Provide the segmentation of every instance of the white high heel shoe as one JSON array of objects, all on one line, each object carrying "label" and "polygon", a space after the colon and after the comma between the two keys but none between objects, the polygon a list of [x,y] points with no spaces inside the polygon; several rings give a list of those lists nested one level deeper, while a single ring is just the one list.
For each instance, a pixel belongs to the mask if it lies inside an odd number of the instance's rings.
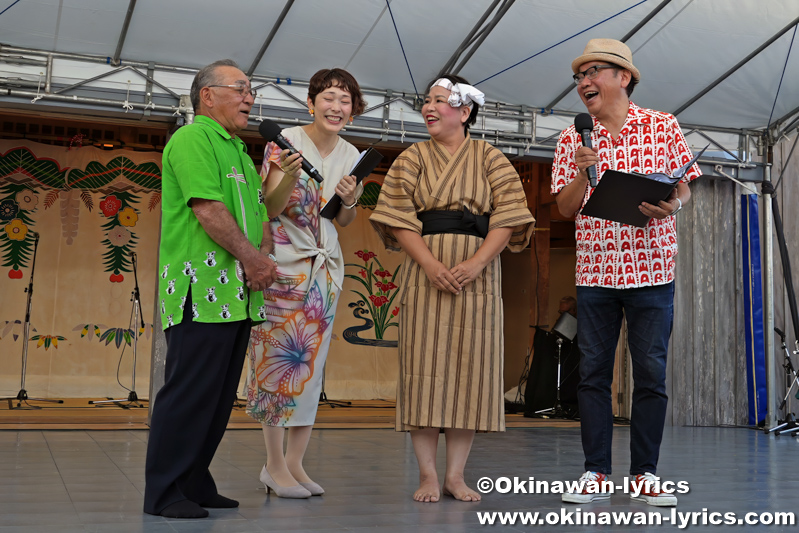
[{"label": "white high heel shoe", "polygon": [[310,492],[312,496],[320,496],[325,493],[324,489],[318,484],[314,482],[299,482],[299,484]]},{"label": "white high heel shoe", "polygon": [[284,498],[303,499],[311,497],[311,492],[300,484],[287,487],[277,484],[264,466],[260,474],[260,481],[264,484],[267,494],[272,490],[279,497]]}]

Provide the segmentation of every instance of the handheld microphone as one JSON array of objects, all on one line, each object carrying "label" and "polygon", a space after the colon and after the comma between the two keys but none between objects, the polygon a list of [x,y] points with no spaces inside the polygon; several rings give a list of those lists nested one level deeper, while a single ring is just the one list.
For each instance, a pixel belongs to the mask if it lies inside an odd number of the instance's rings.
[{"label": "handheld microphone", "polygon": [[[267,142],[273,142],[282,149],[290,151],[290,154],[294,154],[299,153],[281,133],[282,129],[276,122],[264,118],[259,127],[259,133]],[[302,169],[310,176],[320,184],[323,180],[321,174],[303,157],[301,164]]]},{"label": "handheld microphone", "polygon": [[[590,148],[592,147],[591,138],[591,132],[593,129],[593,121],[591,117],[588,113],[582,113],[575,116],[574,123],[575,128],[581,137],[583,145]],[[586,169],[589,178],[590,186],[593,188],[597,186],[597,179],[596,166],[592,165]]]}]

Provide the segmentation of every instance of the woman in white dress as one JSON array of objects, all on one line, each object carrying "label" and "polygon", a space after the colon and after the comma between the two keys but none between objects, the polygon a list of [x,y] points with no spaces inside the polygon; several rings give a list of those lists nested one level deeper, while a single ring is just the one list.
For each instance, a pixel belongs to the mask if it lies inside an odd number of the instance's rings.
[{"label": "woman in white dress", "polygon": [[[262,169],[263,189],[275,247],[274,252],[278,265],[278,280],[265,292],[264,323],[253,329],[250,352],[251,362],[248,380],[248,414],[263,424],[267,456],[260,478],[268,490],[273,489],[279,497],[307,498],[325,491],[305,473],[302,462],[310,437],[320,397],[322,376],[332,333],[333,320],[344,277],[344,263],[336,229],[332,220],[320,216],[321,210],[335,193],[342,198],[342,206],[335,218],[339,226],[348,226],[355,218],[359,188],[354,177],[348,175],[359,155],[358,150],[338,135],[341,129],[365,108],[358,82],[344,69],[323,69],[310,79],[307,102],[313,123],[286,129],[281,132],[301,154],[292,155],[271,143],[267,145]],[[307,159],[325,179],[320,185],[300,169],[301,158]],[[285,456],[283,450],[284,430],[289,427]]]}]

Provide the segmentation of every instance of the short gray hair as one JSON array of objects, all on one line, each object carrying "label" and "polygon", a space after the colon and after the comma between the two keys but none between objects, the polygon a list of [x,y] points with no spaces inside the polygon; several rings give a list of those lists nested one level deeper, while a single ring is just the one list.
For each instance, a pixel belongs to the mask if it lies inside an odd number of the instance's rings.
[{"label": "short gray hair", "polygon": [[200,99],[200,92],[202,88],[219,83],[215,70],[219,67],[227,66],[236,68],[241,70],[238,64],[234,61],[230,59],[223,59],[214,62],[200,69],[193,80],[190,92],[190,99],[195,113],[199,113]]}]

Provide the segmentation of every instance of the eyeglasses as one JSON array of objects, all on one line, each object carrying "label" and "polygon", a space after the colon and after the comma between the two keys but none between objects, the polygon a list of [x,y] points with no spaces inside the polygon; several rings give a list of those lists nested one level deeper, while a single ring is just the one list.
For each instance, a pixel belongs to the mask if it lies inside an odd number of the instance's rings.
[{"label": "eyeglasses", "polygon": [[230,85],[209,85],[206,87],[223,87],[230,88],[236,90],[244,99],[248,93],[255,99],[257,96],[257,91],[244,84],[232,84]]},{"label": "eyeglasses", "polygon": [[613,65],[595,65],[581,72],[579,72],[573,75],[574,84],[579,85],[586,76],[590,81],[596,78],[600,70],[607,69],[616,69],[620,67]]}]

